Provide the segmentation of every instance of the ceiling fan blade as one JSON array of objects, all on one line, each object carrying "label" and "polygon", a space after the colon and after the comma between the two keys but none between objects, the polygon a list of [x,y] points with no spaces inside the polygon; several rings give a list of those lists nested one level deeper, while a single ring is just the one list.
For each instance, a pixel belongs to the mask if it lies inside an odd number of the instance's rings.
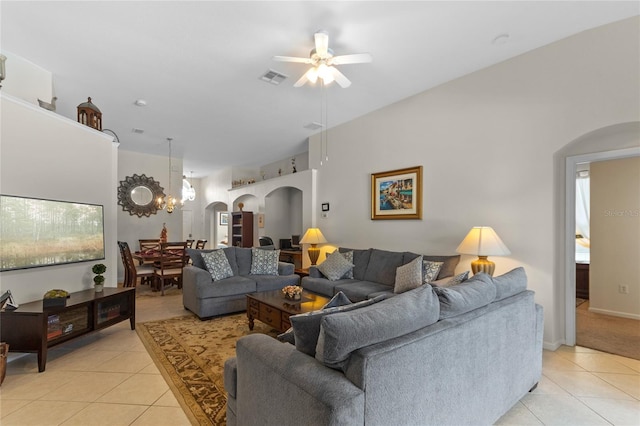
[{"label": "ceiling fan blade", "polygon": [[312,62],[310,58],[293,57],[285,56],[273,56],[273,60],[277,61],[298,63],[311,64]]},{"label": "ceiling fan blade", "polygon": [[304,85],[305,85],[308,80],[307,75],[307,73],[304,73],[301,78],[295,83],[293,87],[298,88]]},{"label": "ceiling fan blade", "polygon": [[328,53],[328,34],[325,30],[320,30],[314,34],[315,44],[316,53],[322,58],[326,57]]},{"label": "ceiling fan blade", "polygon": [[343,65],[348,64],[367,63],[372,62],[372,55],[369,53],[361,53],[357,54],[353,54],[336,56],[332,58],[328,61],[330,65]]},{"label": "ceiling fan blade", "polygon": [[332,66],[329,68],[337,84],[341,86],[342,88],[346,88],[350,86],[351,84],[350,80],[336,68]]}]

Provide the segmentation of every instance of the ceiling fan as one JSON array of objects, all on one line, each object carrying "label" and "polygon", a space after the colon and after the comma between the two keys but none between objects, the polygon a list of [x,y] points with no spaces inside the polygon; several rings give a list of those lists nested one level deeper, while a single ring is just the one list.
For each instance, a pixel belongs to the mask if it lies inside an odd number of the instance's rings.
[{"label": "ceiling fan", "polygon": [[277,61],[301,63],[313,65],[294,85],[294,87],[301,87],[308,81],[315,83],[319,77],[325,85],[334,81],[343,88],[348,88],[351,84],[349,79],[334,66],[341,65],[363,63],[368,63],[372,61],[372,55],[368,53],[363,53],[334,56],[333,50],[328,47],[329,36],[327,32],[323,30],[319,30],[314,34],[315,48],[311,50],[309,58],[282,56],[274,56],[273,59]]}]

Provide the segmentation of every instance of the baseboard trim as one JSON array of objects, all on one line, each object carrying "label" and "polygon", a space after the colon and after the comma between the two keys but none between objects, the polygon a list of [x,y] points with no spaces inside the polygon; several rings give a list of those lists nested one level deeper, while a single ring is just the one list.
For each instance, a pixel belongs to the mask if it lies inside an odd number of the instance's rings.
[{"label": "baseboard trim", "polygon": [[558,348],[564,344],[564,341],[550,342],[544,342],[543,340],[543,349],[551,351],[556,351]]},{"label": "baseboard trim", "polygon": [[590,307],[589,306],[588,311],[594,313],[601,314],[618,317],[629,319],[638,320],[640,320],[640,315],[621,312]]}]

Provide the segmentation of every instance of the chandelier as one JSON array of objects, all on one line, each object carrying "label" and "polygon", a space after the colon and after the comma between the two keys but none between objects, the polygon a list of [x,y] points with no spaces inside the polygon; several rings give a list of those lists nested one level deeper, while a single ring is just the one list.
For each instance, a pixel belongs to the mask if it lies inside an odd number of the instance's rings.
[{"label": "chandelier", "polygon": [[[167,195],[163,196],[159,196],[156,201],[156,205],[158,209],[162,210],[166,207],[167,213],[172,213],[176,207],[178,203],[178,201],[175,197],[171,195],[171,182],[172,166],[171,162],[172,154],[171,146],[172,138],[167,138],[169,145],[169,190]],[[184,204],[180,200],[180,205]]]}]

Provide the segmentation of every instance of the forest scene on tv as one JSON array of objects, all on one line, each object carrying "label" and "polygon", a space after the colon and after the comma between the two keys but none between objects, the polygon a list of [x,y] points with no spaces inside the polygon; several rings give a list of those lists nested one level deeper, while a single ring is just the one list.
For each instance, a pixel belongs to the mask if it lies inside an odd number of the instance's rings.
[{"label": "forest scene on tv", "polygon": [[103,209],[101,205],[86,204],[0,195],[0,271],[38,267],[104,259]]}]

